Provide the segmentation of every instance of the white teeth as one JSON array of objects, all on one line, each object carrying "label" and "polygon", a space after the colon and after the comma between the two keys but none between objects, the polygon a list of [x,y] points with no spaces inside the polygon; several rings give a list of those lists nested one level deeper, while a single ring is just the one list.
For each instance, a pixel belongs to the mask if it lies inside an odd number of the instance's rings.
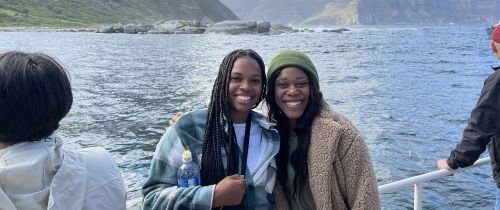
[{"label": "white teeth", "polygon": [[295,102],[286,102],[287,105],[291,107],[295,107],[299,105],[300,103],[301,105],[301,101],[297,101]]},{"label": "white teeth", "polygon": [[249,96],[238,96],[236,97],[240,100],[246,101],[250,100],[251,97]]}]

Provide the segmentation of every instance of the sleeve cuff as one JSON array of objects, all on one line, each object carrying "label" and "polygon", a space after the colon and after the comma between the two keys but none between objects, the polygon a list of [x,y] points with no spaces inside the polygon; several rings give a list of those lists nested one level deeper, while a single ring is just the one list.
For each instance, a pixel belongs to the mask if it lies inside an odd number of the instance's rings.
[{"label": "sleeve cuff", "polygon": [[212,192],[210,202],[210,209],[213,209],[213,202],[215,191],[216,184],[210,186],[212,190],[211,190]]},{"label": "sleeve cuff", "polygon": [[211,185],[207,186],[201,187],[199,191],[197,192],[198,196],[197,202],[196,202],[199,207],[198,209],[206,209],[211,210],[213,206],[213,200],[215,192],[215,185]]},{"label": "sleeve cuff", "polygon": [[454,170],[458,168],[460,167],[455,163],[455,162],[450,160],[450,158],[448,158],[447,161],[448,166],[452,169]]}]

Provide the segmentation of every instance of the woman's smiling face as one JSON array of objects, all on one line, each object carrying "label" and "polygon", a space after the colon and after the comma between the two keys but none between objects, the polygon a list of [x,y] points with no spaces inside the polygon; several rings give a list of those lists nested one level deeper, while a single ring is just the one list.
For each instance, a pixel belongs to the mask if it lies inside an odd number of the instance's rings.
[{"label": "woman's smiling face", "polygon": [[281,70],[279,74],[276,78],[275,87],[275,96],[276,104],[287,117],[290,123],[296,124],[297,120],[301,118],[304,113],[309,101],[310,95],[309,79],[306,74],[302,69],[295,67],[286,67]]},{"label": "woman's smiling face", "polygon": [[229,85],[229,101],[231,105],[231,117],[234,123],[238,123],[245,122],[246,118],[252,107],[258,103],[262,92],[262,70],[261,70],[258,62],[254,59],[248,56],[237,58],[234,64],[231,73]]}]

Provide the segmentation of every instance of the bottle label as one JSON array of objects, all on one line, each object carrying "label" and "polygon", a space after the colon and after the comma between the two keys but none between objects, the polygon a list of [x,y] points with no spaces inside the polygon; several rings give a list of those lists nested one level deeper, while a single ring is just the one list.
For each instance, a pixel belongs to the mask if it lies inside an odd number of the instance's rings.
[{"label": "bottle label", "polygon": [[179,184],[179,187],[184,187],[188,188],[186,187],[196,186],[200,185],[200,177],[198,176],[194,177],[196,178],[190,179],[180,179],[178,180]]}]

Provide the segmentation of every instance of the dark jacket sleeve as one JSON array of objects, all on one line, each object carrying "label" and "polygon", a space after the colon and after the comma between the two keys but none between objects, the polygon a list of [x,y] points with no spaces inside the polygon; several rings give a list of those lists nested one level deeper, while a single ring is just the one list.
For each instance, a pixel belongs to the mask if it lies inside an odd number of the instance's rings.
[{"label": "dark jacket sleeve", "polygon": [[496,136],[500,128],[500,71],[496,71],[485,80],[484,85],[477,103],[471,114],[468,124],[463,133],[463,137],[461,141],[451,153],[447,161],[448,165],[453,169],[470,166],[478,159],[481,153],[485,151],[487,145],[492,138]]}]

